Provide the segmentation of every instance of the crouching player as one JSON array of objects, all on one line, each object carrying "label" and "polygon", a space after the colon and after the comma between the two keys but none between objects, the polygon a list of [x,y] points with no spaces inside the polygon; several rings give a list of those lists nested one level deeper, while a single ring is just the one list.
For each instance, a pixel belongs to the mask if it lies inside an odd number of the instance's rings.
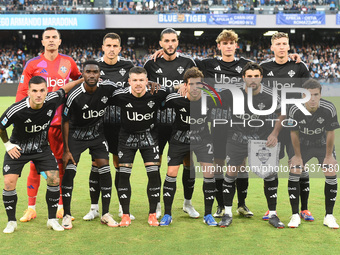
[{"label": "crouching player", "polygon": [[119,167],[118,196],[123,212],[122,219],[120,223],[120,227],[126,227],[131,224],[130,209],[131,189],[130,180],[135,154],[139,149],[143,158],[148,178],[147,193],[149,201],[149,215],[148,222],[150,226],[159,226],[156,216],[156,210],[157,204],[160,200],[160,180],[159,167],[160,163],[158,147],[158,137],[155,125],[157,117],[157,111],[168,94],[162,86],[157,93],[153,94],[147,90],[148,79],[146,70],[141,67],[132,67],[129,72],[129,88],[121,89],[115,91],[109,100],[109,104],[113,104],[121,107],[121,121],[122,125],[120,130],[118,147]]},{"label": "crouching player", "polygon": [[[47,226],[56,231],[61,231],[65,230],[59,224],[56,215],[60,195],[58,164],[47,140],[48,132],[51,122],[55,114],[57,108],[63,103],[65,95],[71,88],[80,81],[75,81],[66,85],[57,91],[48,93],[47,84],[46,80],[40,76],[35,76],[29,80],[28,87],[28,97],[25,98],[9,107],[5,112],[0,119],[0,136],[5,145],[7,151],[4,158],[3,171],[5,187],[3,191],[3,200],[8,219],[7,227],[2,231],[5,233],[12,233],[17,229],[16,215],[15,217],[17,200],[16,185],[18,179],[25,164],[31,161],[35,164],[38,173],[45,172],[47,179],[47,183],[46,200],[48,208],[48,217]],[[14,126],[11,137],[9,140],[6,129],[13,123]]]},{"label": "crouching player", "polygon": [[[336,109],[332,103],[321,98],[321,84],[317,81],[312,79],[307,81],[303,84],[303,88],[307,89],[311,94],[311,99],[305,105],[306,109],[312,114],[308,116],[303,114],[295,105],[290,108],[289,113],[289,117],[295,124],[291,132],[292,147],[288,150],[291,163],[291,168],[289,176],[288,187],[289,196],[292,209],[292,216],[288,226],[291,228],[296,228],[300,225],[301,221],[298,211],[299,207],[300,185],[299,181],[301,176],[302,169],[311,158],[316,157],[319,163],[317,167],[321,167],[326,177],[324,190],[325,198],[326,213],[323,224],[329,228],[338,229],[339,227],[333,215],[333,210],[337,193],[337,178],[336,174],[339,166],[335,158],[334,142],[335,138],[335,129],[339,128]],[[309,169],[312,169],[312,164]]]},{"label": "crouching player", "polygon": [[163,188],[163,197],[165,210],[165,214],[160,222],[160,226],[168,226],[172,221],[171,209],[176,190],[176,179],[180,165],[186,157],[190,158],[192,150],[196,154],[197,158],[201,165],[204,176],[203,187],[205,206],[204,223],[210,226],[217,226],[217,223],[211,214],[212,207],[214,200],[216,186],[215,185],[214,174],[212,170],[213,166],[212,143],[208,126],[206,121],[207,117],[201,114],[201,94],[203,74],[198,68],[192,67],[185,72],[184,77],[184,81],[187,93],[184,97],[177,93],[173,93],[167,96],[166,101],[166,107],[174,108],[176,112],[174,127],[169,145],[168,158],[168,169]]}]

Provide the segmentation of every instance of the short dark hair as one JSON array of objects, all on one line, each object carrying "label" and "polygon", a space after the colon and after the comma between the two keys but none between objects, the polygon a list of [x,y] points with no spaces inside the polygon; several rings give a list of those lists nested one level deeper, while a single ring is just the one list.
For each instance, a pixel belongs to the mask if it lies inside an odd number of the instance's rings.
[{"label": "short dark hair", "polygon": [[138,74],[142,74],[142,73],[146,75],[147,77],[147,72],[145,68],[137,66],[133,67],[132,67],[129,72],[129,77],[130,77],[132,73]]},{"label": "short dark hair", "polygon": [[53,30],[57,31],[58,35],[59,35],[59,39],[61,39],[61,34],[56,28],[50,27],[48,27],[43,31],[42,36],[43,38],[43,34],[47,31],[49,31]]},{"label": "short dark hair", "polygon": [[45,79],[43,77],[39,76],[33,76],[29,81],[29,87],[31,87],[31,84],[39,84],[44,83],[46,86],[47,88],[47,83]]},{"label": "short dark hair", "polygon": [[188,69],[187,69],[184,74],[183,79],[185,83],[188,83],[189,79],[192,78],[203,78],[204,76],[202,72],[196,67],[192,67]]},{"label": "short dark hair", "polygon": [[259,70],[262,76],[263,74],[263,68],[258,64],[254,62],[248,62],[243,68],[242,72],[242,76],[245,76],[246,71],[251,70]]},{"label": "short dark hair", "polygon": [[162,40],[163,35],[166,34],[176,34],[177,40],[178,38],[178,36],[176,32],[173,28],[167,28],[163,30],[160,35],[160,40]]},{"label": "short dark hair", "polygon": [[302,88],[309,89],[314,89],[318,88],[320,91],[321,94],[322,86],[319,82],[320,81],[318,81],[314,79],[310,79],[308,80],[307,81],[303,83]]},{"label": "short dark hair", "polygon": [[119,35],[115,33],[108,33],[104,36],[103,41],[103,45],[105,41],[107,38],[113,39],[115,39],[119,40],[120,45],[121,43],[121,39]]},{"label": "short dark hair", "polygon": [[100,70],[100,67],[97,61],[96,60],[90,59],[91,60],[87,60],[83,65],[83,69],[85,69],[86,66],[89,65],[97,65]]}]

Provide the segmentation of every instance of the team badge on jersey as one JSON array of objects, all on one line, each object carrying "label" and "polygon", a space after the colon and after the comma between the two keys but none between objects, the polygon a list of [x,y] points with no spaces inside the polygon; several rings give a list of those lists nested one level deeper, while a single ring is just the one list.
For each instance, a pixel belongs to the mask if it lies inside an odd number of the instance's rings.
[{"label": "team badge on jersey", "polygon": [[64,66],[63,66],[59,69],[64,73],[68,72],[67,71],[67,68]]},{"label": "team badge on jersey", "polygon": [[7,172],[10,170],[10,166],[6,165],[4,167],[4,171]]},{"label": "team badge on jersey", "polygon": [[295,73],[293,70],[290,70],[288,73],[289,76],[292,77],[296,74]]},{"label": "team badge on jersey", "polygon": [[265,108],[265,104],[262,103],[262,101],[259,105],[258,103],[258,108],[261,110]]},{"label": "team badge on jersey", "polygon": [[318,123],[321,124],[325,121],[324,120],[322,117],[319,117],[317,120]]},{"label": "team badge on jersey", "polygon": [[108,100],[109,99],[105,96],[103,96],[101,100],[104,104],[106,104]]},{"label": "team badge on jersey", "polygon": [[125,75],[126,71],[124,68],[121,68],[119,71],[119,72],[123,77]]},{"label": "team badge on jersey", "polygon": [[8,121],[7,117],[5,117],[1,122],[4,127],[6,125]]},{"label": "team badge on jersey", "polygon": [[150,100],[147,104],[150,108],[154,108],[153,107],[155,104],[155,102],[151,101]]},{"label": "team badge on jersey", "polygon": [[119,151],[118,156],[120,158],[122,158],[123,154],[121,151]]},{"label": "team badge on jersey", "polygon": [[240,66],[238,66],[234,69],[239,73],[241,73],[242,69]]},{"label": "team badge on jersey", "polygon": [[47,115],[51,117],[51,116],[53,112],[53,110],[49,110],[47,113]]},{"label": "team badge on jersey", "polygon": [[181,66],[180,65],[177,69],[177,71],[180,73],[178,74],[182,74],[184,72],[184,68]]}]

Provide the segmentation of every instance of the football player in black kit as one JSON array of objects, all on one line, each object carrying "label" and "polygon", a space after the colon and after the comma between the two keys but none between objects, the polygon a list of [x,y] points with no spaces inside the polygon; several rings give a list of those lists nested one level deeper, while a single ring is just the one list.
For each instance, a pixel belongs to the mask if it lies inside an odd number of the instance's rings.
[{"label": "football player in black kit", "polygon": [[[337,194],[337,178],[336,173],[339,167],[335,157],[334,142],[335,138],[335,134],[334,130],[339,128],[336,109],[334,105],[330,102],[321,98],[321,86],[318,81],[311,79],[303,83],[303,88],[307,89],[311,95],[311,99],[304,105],[311,115],[306,115],[294,105],[289,109],[289,119],[293,121],[291,131],[292,146],[288,150],[288,154],[291,161],[291,168],[289,176],[288,189],[289,196],[292,209],[292,216],[288,226],[291,228],[296,228],[300,225],[301,221],[299,213],[299,199],[301,188],[299,181],[301,177],[301,172],[304,167],[311,170],[316,171],[321,168],[324,173],[326,178],[324,191],[325,195],[325,205],[326,213],[323,224],[329,228],[338,229],[339,227],[333,214],[333,210]],[[312,165],[308,166],[307,163],[313,157],[317,157],[319,165]]]},{"label": "football player in black kit", "polygon": [[[288,34],[282,32],[278,32],[271,37],[271,49],[274,53],[274,58],[263,62],[259,65],[263,68],[264,84],[272,88],[277,88],[280,96],[282,88],[289,87],[297,87],[301,88],[303,83],[311,76],[305,63],[302,62],[298,63],[290,58],[288,54],[290,47]],[[308,208],[309,184],[309,177],[308,172],[303,171],[300,178],[301,196],[301,216],[308,221],[313,221],[314,219]],[[279,136],[279,141],[281,146],[280,151],[280,160],[285,156],[284,150],[286,146],[288,148],[291,141],[289,128],[283,128]],[[301,93],[287,93],[287,98],[301,98]],[[269,211],[267,211],[263,217],[264,220],[268,220],[268,215]],[[278,178],[275,178],[274,182],[278,182]],[[269,188],[265,186],[264,189]]]},{"label": "football player in black kit", "polygon": [[[219,223],[220,227],[228,227],[232,222],[232,204],[235,191],[235,182],[237,177],[237,173],[242,170],[243,163],[248,156],[248,142],[252,140],[266,140],[266,146],[271,147],[277,145],[277,138],[281,129],[281,121],[284,121],[285,116],[276,117],[275,111],[280,116],[280,100],[278,96],[275,100],[277,100],[277,107],[273,114],[265,115],[261,115],[253,114],[250,110],[246,99],[244,104],[244,114],[237,115],[233,113],[231,120],[230,128],[228,132],[228,141],[226,149],[228,163],[227,170],[223,183],[223,194],[225,209],[225,214],[222,218],[222,221]],[[250,62],[243,67],[242,76],[245,84],[242,90],[245,98],[247,98],[248,93],[252,93],[252,97],[253,107],[258,110],[266,110],[271,109],[273,103],[273,93],[272,89],[262,85],[263,69],[256,63]],[[269,210],[270,210],[269,219],[269,223],[276,228],[283,228],[284,224],[278,219],[276,212],[276,198],[277,186],[272,185],[269,189],[271,191],[265,193]],[[256,120],[263,123],[261,127],[249,126],[251,125],[245,122],[249,120]],[[275,184],[271,181],[276,177],[272,175],[263,180],[271,184]],[[268,119],[278,119],[273,128],[273,122],[265,121]],[[239,124],[243,122],[243,126]]]},{"label": "football player in black kit", "polygon": [[[80,81],[69,83],[57,91],[48,93],[46,80],[39,76],[34,76],[29,82],[28,97],[12,105],[5,111],[0,120],[0,136],[6,148],[6,153],[4,158],[3,169],[4,180],[5,186],[3,192],[3,200],[8,219],[7,225],[3,232],[6,233],[13,233],[17,227],[16,216],[15,218],[17,200],[16,185],[18,179],[25,164],[32,160],[35,165],[38,173],[45,172],[47,179],[47,183],[46,200],[48,208],[48,217],[47,226],[56,231],[62,231],[64,230],[56,218],[57,207],[59,200],[59,172],[57,162],[51,150],[47,140],[48,129],[55,114],[56,109],[64,102],[65,94]],[[9,140],[6,129],[12,124],[14,124],[12,134]]]},{"label": "football player in black kit", "polygon": [[71,210],[71,202],[73,186],[73,180],[76,174],[77,166],[81,153],[88,149],[98,168],[99,178],[99,186],[102,196],[102,213],[101,222],[111,227],[117,227],[118,224],[109,213],[109,208],[111,197],[112,181],[109,163],[109,151],[107,142],[104,135],[103,124],[103,116],[108,105],[108,99],[118,87],[112,82],[108,81],[98,82],[100,75],[100,69],[97,61],[89,60],[84,63],[83,75],[85,82],[72,89],[68,95],[63,114],[63,121],[62,126],[64,145],[64,150],[63,161],[65,166],[65,174],[62,183],[62,191],[64,202],[64,215],[62,224],[65,229],[72,229]]},{"label": "football player in black kit", "polygon": [[[104,81],[108,80],[115,83],[118,87],[126,87],[127,85],[129,71],[133,66],[132,62],[119,56],[121,49],[121,39],[119,35],[115,33],[109,33],[104,36],[103,41],[102,49],[104,53],[103,57],[97,60],[99,66],[101,71],[100,74],[100,78]],[[104,133],[109,147],[109,151],[113,156],[113,164],[116,169],[115,184],[117,190],[119,172],[118,157],[117,153],[119,132],[120,126],[120,107],[111,105],[106,110],[104,117]],[[89,181],[89,186],[91,201],[91,210],[82,218],[85,220],[92,220],[97,217],[99,217],[99,209],[98,202],[100,194],[98,168],[93,160]],[[119,210],[119,217],[121,217],[122,211],[120,205]],[[130,219],[134,219],[133,214]]]},{"label": "football player in black kit", "polygon": [[[145,63],[144,67],[148,73],[148,79],[164,86],[168,92],[175,92],[183,82],[183,76],[186,69],[196,66],[192,58],[179,53],[177,53],[177,49],[179,41],[175,29],[167,28],[161,32],[159,43],[164,52],[162,57],[158,58],[154,61],[151,59]],[[184,161],[183,165],[184,167],[182,179],[184,192],[184,197],[183,210],[193,218],[198,218],[199,214],[192,205],[191,200],[194,189],[195,177],[193,168],[190,168],[190,157],[187,157]],[[175,113],[173,109],[169,108],[161,111],[158,118],[159,122],[158,124],[159,136],[159,150],[161,156],[166,144],[171,138],[172,128]],[[161,217],[160,203],[157,207],[157,218]]]},{"label": "football player in black kit", "polygon": [[185,96],[182,96],[177,93],[172,93],[167,96],[165,105],[175,109],[176,115],[171,139],[169,143],[168,158],[168,169],[163,188],[163,197],[165,209],[165,213],[160,223],[160,226],[168,226],[172,221],[171,209],[176,190],[176,179],[180,165],[185,157],[190,157],[191,152],[195,153],[197,157],[197,161],[200,162],[203,172],[204,179],[203,184],[204,199],[205,203],[204,223],[210,226],[218,226],[211,213],[211,211],[214,200],[215,188],[214,174],[211,170],[213,167],[212,142],[206,116],[201,114],[201,94],[203,74],[197,67],[192,67],[185,72],[183,79],[187,92]]}]

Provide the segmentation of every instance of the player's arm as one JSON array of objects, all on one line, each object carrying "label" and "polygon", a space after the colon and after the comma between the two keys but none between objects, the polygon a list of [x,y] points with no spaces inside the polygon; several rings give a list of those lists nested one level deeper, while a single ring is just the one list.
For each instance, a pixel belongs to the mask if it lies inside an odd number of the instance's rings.
[{"label": "player's arm", "polygon": [[335,131],[333,130],[329,131],[327,131],[326,136],[326,151],[325,158],[323,162],[324,167],[325,166],[328,165],[327,169],[329,166],[333,166],[329,168],[334,168],[337,163],[336,159],[334,158],[333,153],[335,137]]},{"label": "player's arm", "polygon": [[29,81],[32,77],[33,70],[30,70],[30,66],[26,66],[21,76],[16,95],[16,99],[15,101],[17,102],[28,96],[28,85]]},{"label": "player's arm", "polygon": [[162,49],[157,50],[155,53],[152,54],[150,58],[154,60],[155,61],[157,60],[155,59],[162,57],[164,54],[164,50]]},{"label": "player's arm", "polygon": [[3,142],[7,152],[12,159],[18,159],[21,155],[20,151],[18,151],[22,149],[16,144],[11,143],[8,137],[7,130],[5,129],[0,129],[0,136]]},{"label": "player's arm", "polygon": [[75,160],[74,160],[71,152],[70,152],[68,140],[69,134],[69,120],[64,118],[63,117],[62,126],[63,146],[64,150],[63,157],[62,157],[64,169],[65,169],[69,161],[71,160],[74,165],[76,165]]},{"label": "player's arm", "polygon": [[303,166],[303,162],[301,154],[301,149],[300,145],[299,132],[298,130],[292,130],[290,133],[292,145],[294,150],[294,156],[291,158],[290,167],[297,166]]},{"label": "player's arm", "polygon": [[282,128],[281,124],[282,122],[286,117],[285,115],[280,115],[277,120],[275,124],[274,128],[270,135],[268,136],[266,144],[267,147],[272,147],[276,146],[276,145],[278,141],[278,136]]},{"label": "player's arm", "polygon": [[289,58],[295,61],[296,61],[297,64],[301,62],[301,58],[299,54],[295,53],[290,53],[288,56]]},{"label": "player's arm", "polygon": [[64,90],[66,94],[75,86],[83,82],[84,80],[84,78],[82,78],[77,80],[76,80],[68,83],[63,86],[62,89]]}]

